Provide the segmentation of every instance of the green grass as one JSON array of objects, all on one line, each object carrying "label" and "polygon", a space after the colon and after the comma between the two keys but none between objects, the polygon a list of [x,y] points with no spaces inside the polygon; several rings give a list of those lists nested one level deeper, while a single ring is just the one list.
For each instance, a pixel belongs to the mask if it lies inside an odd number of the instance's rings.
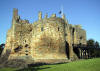
[{"label": "green grass", "polygon": [[[33,67],[25,69],[19,70],[17,69],[19,71],[100,71],[100,58],[97,58],[93,59],[81,60],[68,63],[60,64],[48,65],[44,65],[36,67]],[[12,71],[17,70],[13,68],[2,68],[4,69],[0,69],[0,71]]]},{"label": "green grass", "polygon": [[1,68],[0,71],[16,71],[16,68]]}]

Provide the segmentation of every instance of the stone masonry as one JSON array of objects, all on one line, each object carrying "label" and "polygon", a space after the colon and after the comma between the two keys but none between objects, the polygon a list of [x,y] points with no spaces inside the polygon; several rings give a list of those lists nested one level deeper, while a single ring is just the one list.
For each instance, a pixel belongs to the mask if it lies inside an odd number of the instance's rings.
[{"label": "stone masonry", "polygon": [[[70,60],[71,59],[75,57],[76,55],[73,51],[73,44],[86,44],[86,31],[83,29],[82,29],[80,25],[75,25],[69,24],[67,20],[66,19],[64,14],[63,13],[62,18],[58,17],[56,17],[56,14],[52,14],[52,16],[48,18],[48,16],[46,13],[45,18],[42,18],[42,12],[39,12],[38,17],[38,21],[37,21],[32,24],[27,20],[22,20],[18,14],[18,10],[14,8],[13,13],[12,25],[11,28],[8,30],[7,35],[6,44],[3,52],[2,54],[3,56],[4,52],[5,54],[7,49],[10,49],[11,51],[8,59],[30,59],[37,62],[40,60],[47,60],[52,59],[59,60],[63,59],[68,60],[68,55]],[[66,48],[68,48],[67,50],[66,52]]]}]

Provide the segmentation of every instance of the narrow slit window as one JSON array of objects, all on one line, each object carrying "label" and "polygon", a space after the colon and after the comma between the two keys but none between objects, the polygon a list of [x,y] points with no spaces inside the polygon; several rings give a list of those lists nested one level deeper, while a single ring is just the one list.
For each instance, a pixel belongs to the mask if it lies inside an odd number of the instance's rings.
[{"label": "narrow slit window", "polygon": [[58,26],[58,30],[59,32],[59,28]]},{"label": "narrow slit window", "polygon": [[41,31],[43,31],[43,27],[41,27]]}]

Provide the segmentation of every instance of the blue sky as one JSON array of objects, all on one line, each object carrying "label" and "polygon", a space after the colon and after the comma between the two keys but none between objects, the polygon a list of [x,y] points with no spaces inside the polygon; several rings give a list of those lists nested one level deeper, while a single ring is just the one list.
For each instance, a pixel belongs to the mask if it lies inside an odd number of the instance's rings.
[{"label": "blue sky", "polygon": [[69,24],[81,24],[84,30],[85,29],[87,32],[87,39],[93,38],[95,40],[99,41],[100,44],[100,0],[0,0],[0,44],[6,42],[6,34],[8,30],[9,28],[10,30],[12,20],[13,8],[18,8],[19,12],[19,16],[20,15],[22,19],[27,19],[32,23],[38,19],[38,12],[41,11],[43,12],[43,17],[45,13],[49,13],[48,14],[49,17],[52,13],[56,13],[58,17],[61,16],[57,13],[60,11],[61,7],[62,6],[63,6],[63,10],[69,22]]}]

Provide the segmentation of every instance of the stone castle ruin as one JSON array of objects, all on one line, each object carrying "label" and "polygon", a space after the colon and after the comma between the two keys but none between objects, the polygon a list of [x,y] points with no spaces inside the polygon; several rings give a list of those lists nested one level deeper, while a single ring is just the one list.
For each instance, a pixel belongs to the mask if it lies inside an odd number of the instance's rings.
[{"label": "stone castle ruin", "polygon": [[56,17],[56,14],[52,14],[51,17],[48,18],[48,17],[47,13],[43,19],[42,16],[42,12],[39,12],[38,17],[38,21],[36,21],[32,24],[27,20],[22,20],[18,14],[18,10],[14,8],[13,13],[12,25],[11,28],[8,30],[7,35],[6,44],[3,52],[2,55],[7,52],[6,51],[6,50],[10,50],[11,51],[9,55],[8,60],[13,59],[29,59],[34,61],[35,62],[40,62],[48,60],[58,60],[58,61],[62,60],[66,60],[70,59],[77,58],[77,56],[73,50],[73,44],[86,44],[86,31],[83,29],[82,29],[80,25],[75,25],[69,24],[65,17],[64,13],[62,16],[63,17]]}]

